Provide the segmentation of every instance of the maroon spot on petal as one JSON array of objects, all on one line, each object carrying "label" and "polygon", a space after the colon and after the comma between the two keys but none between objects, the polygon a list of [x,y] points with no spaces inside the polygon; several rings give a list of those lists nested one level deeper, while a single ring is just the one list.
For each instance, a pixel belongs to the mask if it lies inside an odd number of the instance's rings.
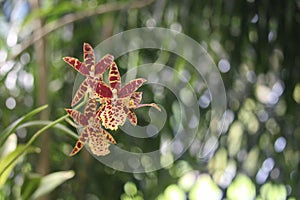
[{"label": "maroon spot on petal", "polygon": [[71,153],[72,154],[73,154],[79,150],[75,147]]},{"label": "maroon spot on petal", "polygon": [[116,71],[111,71],[110,74],[116,75],[120,74]]},{"label": "maroon spot on petal", "polygon": [[82,143],[77,143],[77,147],[80,149],[82,147]]},{"label": "maroon spot on petal", "polygon": [[92,50],[91,49],[91,48],[87,43],[85,46],[85,50],[88,51]]},{"label": "maroon spot on petal", "polygon": [[113,71],[116,71],[117,69],[115,62],[111,67],[112,72]]},{"label": "maroon spot on petal", "polygon": [[111,76],[110,79],[110,81],[113,81],[118,80],[118,77],[114,76]]}]

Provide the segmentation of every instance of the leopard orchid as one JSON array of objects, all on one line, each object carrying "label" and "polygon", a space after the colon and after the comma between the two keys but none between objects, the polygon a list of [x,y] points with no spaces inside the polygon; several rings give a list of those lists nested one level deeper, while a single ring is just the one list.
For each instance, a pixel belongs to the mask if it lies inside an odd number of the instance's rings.
[{"label": "leopard orchid", "polygon": [[114,61],[110,67],[109,78],[109,86],[102,82],[98,82],[96,89],[96,92],[99,96],[99,98],[104,100],[104,104],[99,108],[98,113],[99,117],[101,118],[102,124],[106,129],[117,130],[119,125],[120,126],[124,125],[127,117],[133,125],[137,125],[137,118],[133,110],[133,109],[145,106],[150,106],[160,110],[160,109],[157,105],[153,103],[149,104],[140,104],[142,97],[142,92],[136,92],[137,89],[141,87],[146,80],[142,78],[135,79],[131,81],[122,87],[120,74],[117,66]]},{"label": "leopard orchid", "polygon": [[96,113],[97,104],[95,99],[90,98],[87,102],[84,113],[78,111],[73,109],[66,109],[67,112],[74,121],[80,126],[84,127],[84,128],[76,144],[70,154],[72,156],[79,152],[83,147],[87,140],[90,148],[92,152],[96,155],[100,156],[106,155],[110,152],[108,148],[111,144],[116,144],[116,142],[112,136],[106,131],[101,127],[100,123],[99,118]]},{"label": "leopard orchid", "polygon": [[[133,126],[137,124],[137,117],[133,110],[140,107],[146,106],[150,106],[160,110],[160,109],[155,103],[145,104],[141,104],[142,96],[142,92],[137,91],[146,80],[142,78],[134,79],[122,87],[120,74],[116,63],[113,61],[114,57],[108,54],[103,57],[99,62],[95,64],[95,57],[93,48],[88,43],[84,43],[83,47],[84,55],[84,61],[82,62],[75,58],[71,57],[65,57],[62,59],[80,73],[86,77],[79,87],[72,100],[71,105],[72,107],[79,103],[84,96],[88,98],[87,102],[83,101],[82,103],[86,103],[84,112],[82,113],[75,109],[66,109],[66,111],[78,126],[83,128],[78,140],[70,154],[72,156],[79,152],[83,147],[86,142],[94,155],[101,156],[107,155],[110,151],[109,148],[110,144],[117,144],[114,139],[102,126],[107,129],[116,130],[125,123],[127,117]],[[103,75],[109,67],[109,72],[108,77],[109,85],[106,84],[103,79]]]},{"label": "leopard orchid", "polygon": [[91,96],[94,96],[95,92],[95,87],[99,81],[102,81],[102,75],[109,67],[112,63],[114,58],[113,56],[108,54],[103,57],[96,65],[95,62],[95,58],[94,51],[90,44],[86,43],[85,42],[83,46],[84,56],[84,61],[82,62],[77,59],[78,58],[68,57],[64,57],[63,60],[84,76],[86,76],[86,79],[82,82],[74,96],[73,101],[72,99],[71,105],[72,107],[78,103],[84,96],[88,91]]}]

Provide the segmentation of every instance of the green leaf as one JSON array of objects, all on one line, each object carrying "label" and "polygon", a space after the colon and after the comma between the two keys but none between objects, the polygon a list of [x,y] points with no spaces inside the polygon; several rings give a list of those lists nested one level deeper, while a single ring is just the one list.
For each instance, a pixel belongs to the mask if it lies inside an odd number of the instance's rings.
[{"label": "green leaf", "polygon": [[37,174],[35,174],[29,173],[31,174],[26,174],[24,181],[21,188],[21,199],[26,200],[31,199],[31,197],[35,191],[36,191],[39,186],[41,182],[41,175]]},{"label": "green leaf", "polygon": [[48,107],[48,105],[45,105],[40,107],[36,109],[35,109],[27,114],[21,117],[14,122],[3,131],[0,138],[0,147],[2,146],[11,133],[13,133],[20,124],[27,119],[36,114],[40,112]]},{"label": "green leaf", "polygon": [[67,113],[66,115],[56,120],[45,126],[41,129],[36,132],[26,144],[27,145],[22,146],[21,150],[19,150],[14,154],[12,158],[11,158],[6,162],[1,165],[0,172],[0,176],[2,176],[11,166],[15,161],[28,151],[28,149],[31,149],[30,145],[36,140],[36,138],[46,130],[54,126],[60,122],[61,121],[68,117]]},{"label": "green leaf", "polygon": [[34,193],[32,197],[34,199],[36,199],[52,191],[61,184],[69,179],[71,179],[75,175],[74,171],[59,171],[61,172],[56,172],[43,177],[41,180],[40,186],[38,188]]},{"label": "green leaf", "polygon": [[6,181],[10,173],[13,169],[14,167],[17,163],[18,159],[17,159],[21,152],[25,152],[22,154],[24,155],[27,153],[37,152],[38,150],[38,148],[33,147],[29,147],[29,148],[23,145],[19,145],[15,150],[8,154],[0,160],[0,189]]},{"label": "green leaf", "polygon": [[2,147],[1,145],[0,152],[0,159],[10,153],[16,149],[18,144],[18,140],[17,135],[13,133],[13,134],[10,135],[7,139],[3,145]]}]

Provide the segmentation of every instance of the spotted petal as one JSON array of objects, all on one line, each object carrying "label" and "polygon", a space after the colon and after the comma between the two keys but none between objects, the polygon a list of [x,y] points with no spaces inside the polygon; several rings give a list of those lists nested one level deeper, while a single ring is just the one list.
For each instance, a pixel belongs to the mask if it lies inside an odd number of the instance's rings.
[{"label": "spotted petal", "polygon": [[93,135],[92,135],[88,143],[91,150],[94,155],[99,156],[104,156],[110,153],[109,146],[111,145],[106,141],[104,136],[100,134],[95,134]]},{"label": "spotted petal", "polygon": [[110,150],[108,149],[110,145],[110,143],[115,144],[116,144],[116,142],[112,136],[106,131],[102,129],[100,125],[94,127],[89,130],[90,133],[89,146],[93,154],[97,155],[98,156],[102,156],[106,155],[110,153]]},{"label": "spotted petal", "polygon": [[88,118],[82,113],[76,110],[72,109],[65,109],[67,113],[71,116],[76,123],[82,126],[86,126],[90,123],[88,123]]},{"label": "spotted petal", "polygon": [[140,79],[135,79],[131,81],[128,83],[118,91],[118,97],[121,98],[127,97],[132,95],[145,81],[146,83],[146,80],[142,78],[138,78]]},{"label": "spotted petal", "polygon": [[89,71],[90,71],[88,67],[83,63],[76,58],[70,57],[65,57],[62,59],[76,70],[81,73],[81,74],[87,76],[85,75],[89,75]]},{"label": "spotted petal", "polygon": [[142,98],[142,92],[135,92],[131,95],[130,100],[130,107],[134,107],[136,106],[141,102]]},{"label": "spotted petal", "polygon": [[90,98],[89,98],[84,111],[85,116],[89,119],[93,118],[94,115],[95,117],[96,111],[96,106],[97,108],[96,99]]},{"label": "spotted petal", "polygon": [[86,43],[85,42],[83,46],[84,56],[84,63],[87,68],[88,68],[90,73],[94,71],[95,59],[94,55],[94,51],[90,44]]},{"label": "spotted petal", "polygon": [[93,133],[103,135],[106,141],[112,144],[116,144],[116,141],[115,140],[110,133],[103,129],[102,128],[100,124],[95,124],[92,129],[94,131],[90,133]]},{"label": "spotted petal", "polygon": [[78,140],[75,145],[70,154],[68,155],[70,156],[74,156],[76,154],[83,148],[84,144],[84,143],[79,140]]},{"label": "spotted petal", "polygon": [[95,69],[95,77],[99,77],[98,76],[103,74],[108,68],[109,67],[112,65],[114,58],[115,57],[109,54],[108,54],[106,55],[96,64]]},{"label": "spotted petal", "polygon": [[88,130],[89,129],[85,128],[80,136],[73,149],[69,155],[70,156],[72,156],[78,153],[83,147],[88,138],[89,134],[88,135]]},{"label": "spotted petal", "polygon": [[76,105],[84,96],[87,91],[89,86],[88,85],[88,81],[86,78],[81,84],[75,94],[72,100],[71,105],[72,107]]},{"label": "spotted petal", "polygon": [[89,94],[89,98],[97,98],[99,97],[97,93],[96,94],[96,89],[99,82],[103,82],[102,79],[102,77],[97,78],[89,77],[87,78],[88,82]]},{"label": "spotted petal", "polygon": [[117,130],[118,128],[118,126],[122,126],[125,122],[126,120],[127,114],[124,109],[124,108],[128,107],[126,105],[128,101],[128,99],[110,99],[112,100],[107,100],[106,102],[105,109],[104,107],[103,112],[100,113],[99,112],[102,123],[102,124],[106,129]]},{"label": "spotted petal", "polygon": [[129,109],[127,116],[127,117],[132,125],[136,126],[137,124],[137,117],[135,113],[134,113],[132,109]]},{"label": "spotted petal", "polygon": [[96,92],[99,96],[100,100],[102,98],[112,98],[113,96],[113,94],[110,87],[106,85],[103,81],[99,81],[96,88]]},{"label": "spotted petal", "polygon": [[117,92],[121,87],[121,79],[120,74],[118,70],[118,68],[115,62],[114,61],[110,67],[109,78],[109,83],[111,87],[111,88],[116,89],[117,89]]}]

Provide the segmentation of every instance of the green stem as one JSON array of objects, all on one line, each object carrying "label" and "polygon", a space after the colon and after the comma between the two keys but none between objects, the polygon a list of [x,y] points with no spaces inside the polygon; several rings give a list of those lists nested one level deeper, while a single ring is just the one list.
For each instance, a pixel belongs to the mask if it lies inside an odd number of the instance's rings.
[{"label": "green stem", "polygon": [[26,151],[30,146],[36,139],[38,137],[45,131],[50,128],[54,126],[60,122],[64,120],[68,117],[68,114],[67,114],[63,116],[45,126],[41,129],[36,132],[26,144],[23,151],[20,151],[20,153],[16,155],[14,159],[12,159],[3,169],[1,173],[0,171],[0,176],[7,170],[9,166],[25,153]]},{"label": "green stem", "polygon": [[65,121],[75,128],[78,128],[78,124],[77,126],[73,121],[68,118],[67,117]]},{"label": "green stem", "polygon": [[20,118],[14,122],[9,126],[2,132],[2,135],[0,139],[0,146],[2,146],[11,133],[13,133],[17,128],[20,124],[28,118],[40,112],[48,107],[48,105],[45,105],[40,107],[36,109],[35,109],[29,113]]},{"label": "green stem", "polygon": [[[37,121],[33,121],[27,122],[19,126],[16,130],[23,128],[35,126],[45,126],[53,122],[54,121],[39,120],[35,120]],[[77,134],[70,129],[60,123],[52,127],[55,128],[64,132],[68,135],[75,139],[78,139],[78,134]],[[69,118],[64,119],[67,121]]]},{"label": "green stem", "polygon": [[[47,125],[42,128],[35,133],[26,144],[24,147],[25,148],[13,158],[3,169],[0,173],[0,176],[7,170],[10,165],[14,163],[17,159],[23,155],[26,151],[41,134],[48,129],[55,126],[62,121],[67,119],[69,115],[67,114],[63,116],[52,122],[48,122],[42,121]],[[12,128],[9,129],[5,135],[9,136],[9,134],[16,130],[19,125],[28,117],[29,117],[37,112],[46,108],[48,106],[43,106],[33,111],[13,124]],[[74,108],[75,109],[77,109],[83,105],[87,100],[87,94],[86,94],[83,101]],[[72,134],[69,133],[71,132],[67,132],[68,134],[77,139],[76,135]],[[26,127],[26,125],[23,125],[23,127]],[[33,124],[32,122],[31,126]]]},{"label": "green stem", "polygon": [[29,147],[41,133],[42,133],[53,126],[64,120],[68,117],[68,114],[65,115],[61,117],[49,124],[45,126],[34,134],[31,138],[26,144],[25,147],[26,147],[25,149]]}]

